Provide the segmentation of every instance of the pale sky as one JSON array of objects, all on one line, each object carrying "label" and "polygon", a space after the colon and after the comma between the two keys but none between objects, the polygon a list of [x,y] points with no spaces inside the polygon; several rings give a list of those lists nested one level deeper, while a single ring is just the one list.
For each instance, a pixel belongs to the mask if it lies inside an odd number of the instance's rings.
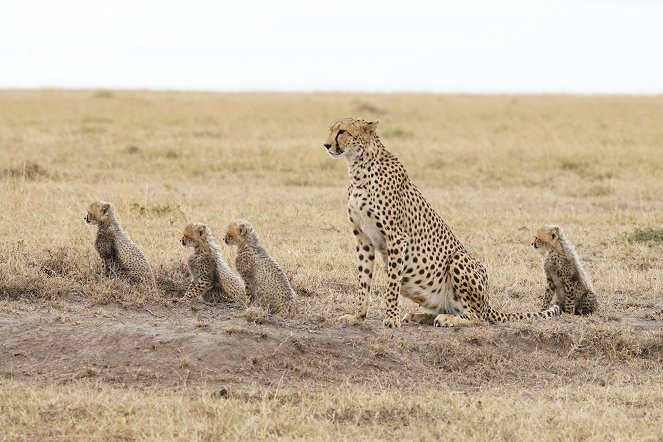
[{"label": "pale sky", "polygon": [[663,93],[663,0],[514,0],[402,1],[204,1],[76,0],[70,1],[0,0],[0,88],[111,88],[231,91],[410,91],[486,93],[604,93],[608,94]]}]

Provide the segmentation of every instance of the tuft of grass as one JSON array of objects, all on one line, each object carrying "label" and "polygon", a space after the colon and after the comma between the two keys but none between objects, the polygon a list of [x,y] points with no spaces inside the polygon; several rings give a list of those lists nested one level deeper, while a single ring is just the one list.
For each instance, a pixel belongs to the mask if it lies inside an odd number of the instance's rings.
[{"label": "tuft of grass", "polygon": [[355,102],[357,111],[362,113],[366,113],[374,115],[379,115],[381,116],[387,114],[386,110],[378,106],[371,103],[362,101]]},{"label": "tuft of grass", "polygon": [[564,171],[571,171],[578,172],[584,170],[588,166],[586,162],[579,161],[572,159],[567,158],[559,159],[559,168]]},{"label": "tuft of grass", "polygon": [[93,93],[93,98],[110,98],[114,97],[114,95],[113,91],[106,89],[99,89]]},{"label": "tuft of grass", "polygon": [[287,177],[283,180],[283,184],[287,186],[300,187],[304,187],[309,186],[314,183],[307,177],[301,176],[293,176],[291,177]]},{"label": "tuft of grass", "polygon": [[[164,295],[177,296],[185,291],[189,280],[188,271],[185,264],[180,262],[159,266],[154,273],[159,290],[155,291],[144,286],[132,284],[121,278],[104,277],[100,260],[93,251],[83,253],[63,247],[45,249],[40,255],[32,257],[27,252],[10,260],[0,261],[0,299],[54,300],[73,300],[82,296],[103,304],[116,303],[127,305],[140,305],[147,301],[162,302]],[[13,246],[19,251],[24,246],[20,243]]]},{"label": "tuft of grass", "polygon": [[21,275],[0,275],[0,299],[8,299],[12,300],[25,299],[38,299],[42,297],[47,286],[44,278],[34,274]]},{"label": "tuft of grass", "polygon": [[139,147],[135,145],[130,145],[126,147],[125,152],[132,155],[135,154],[141,153],[142,151],[143,150]]},{"label": "tuft of grass", "polygon": [[138,203],[131,203],[131,209],[141,215],[147,215],[164,216],[170,214],[175,213],[180,211],[180,206],[176,205],[166,204],[160,204],[150,205],[146,207]]},{"label": "tuft of grass", "polygon": [[69,249],[62,246],[54,249],[46,249],[40,259],[39,264],[40,271],[49,277],[65,277],[76,274],[80,270],[79,262],[74,256]]},{"label": "tuft of grass", "polygon": [[268,315],[265,309],[259,307],[251,306],[244,311],[243,315],[247,322],[258,324],[263,324],[266,320]]},{"label": "tuft of grass", "polygon": [[42,177],[47,177],[48,175],[47,171],[39,163],[31,161],[26,161],[16,166],[0,170],[0,177],[13,178],[20,178],[32,180]]},{"label": "tuft of grass", "polygon": [[169,149],[164,153],[165,158],[172,160],[179,159],[182,157],[182,152],[178,150],[173,149]]},{"label": "tuft of grass", "polygon": [[643,228],[638,228],[629,234],[628,235],[628,240],[632,243],[663,243],[663,228],[647,227]]},{"label": "tuft of grass", "polygon": [[409,130],[405,130],[400,128],[390,129],[384,130],[381,134],[384,138],[389,139],[389,138],[394,139],[409,139],[414,138],[414,132]]},{"label": "tuft of grass", "polygon": [[104,127],[97,126],[85,125],[74,131],[74,133],[82,135],[88,135],[103,134],[109,131],[108,130],[108,129]]},{"label": "tuft of grass", "polygon": [[155,273],[157,285],[163,292],[165,296],[174,297],[181,297],[185,292],[188,286],[190,279],[189,272],[186,264],[182,261],[176,261],[165,264],[160,264]]}]

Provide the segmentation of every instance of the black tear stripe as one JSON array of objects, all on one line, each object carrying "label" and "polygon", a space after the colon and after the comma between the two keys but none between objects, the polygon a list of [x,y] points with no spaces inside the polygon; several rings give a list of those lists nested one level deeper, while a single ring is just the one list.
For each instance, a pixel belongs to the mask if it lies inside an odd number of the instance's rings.
[{"label": "black tear stripe", "polygon": [[340,148],[338,141],[338,137],[342,134],[340,133],[342,132],[338,131],[336,136],[335,138],[336,148]]},{"label": "black tear stripe", "polygon": [[[337,133],[336,138],[335,136],[336,147],[340,149],[340,147],[338,143],[338,138],[341,134],[341,132],[340,129]],[[346,131],[344,131],[344,133],[348,133],[349,137],[350,136],[352,135]]]}]

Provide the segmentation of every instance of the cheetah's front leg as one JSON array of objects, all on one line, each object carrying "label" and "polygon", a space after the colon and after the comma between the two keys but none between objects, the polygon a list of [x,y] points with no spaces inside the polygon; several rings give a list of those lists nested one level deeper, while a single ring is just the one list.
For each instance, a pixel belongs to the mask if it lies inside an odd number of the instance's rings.
[{"label": "cheetah's front leg", "polygon": [[405,237],[400,235],[394,234],[389,239],[387,243],[387,263],[388,287],[385,296],[385,315],[383,323],[387,327],[400,327],[400,312],[398,298],[400,292],[402,280],[402,274],[404,266],[404,259],[407,249],[407,241]]},{"label": "cheetah's front leg", "polygon": [[236,268],[242,279],[244,284],[244,290],[246,297],[247,301],[247,305],[250,306],[254,303],[255,299],[255,288],[253,282],[253,267],[251,261],[246,257],[248,256],[238,254],[236,261]]},{"label": "cheetah's front leg", "polygon": [[197,282],[192,282],[187,289],[183,296],[182,300],[190,301],[197,298],[198,300],[203,301],[203,297],[205,293],[211,289],[213,285],[211,280],[207,278],[199,278]]},{"label": "cheetah's front leg", "polygon": [[99,254],[102,259],[104,267],[104,272],[105,276],[109,277],[116,276],[119,270],[119,265],[115,260],[116,252],[115,254],[112,242],[106,241],[97,240],[95,245],[97,250]]},{"label": "cheetah's front leg", "polygon": [[112,258],[104,258],[104,267],[105,275],[109,277],[113,277],[117,276],[120,271],[120,267],[118,263]]},{"label": "cheetah's front leg", "polygon": [[343,315],[339,319],[349,324],[357,324],[366,317],[375,260],[375,249],[366,236],[361,230],[359,225],[351,219],[351,221],[356,242],[356,252],[358,264],[357,268],[360,288],[356,301],[356,309],[354,314]]},{"label": "cheetah's front leg", "polygon": [[542,310],[545,310],[549,308],[555,293],[555,287],[554,282],[552,278],[547,278],[547,280],[548,286],[544,295],[543,298]]},{"label": "cheetah's front leg", "polygon": [[566,314],[575,315],[575,292],[570,284],[564,283],[565,294],[564,301],[564,310]]}]

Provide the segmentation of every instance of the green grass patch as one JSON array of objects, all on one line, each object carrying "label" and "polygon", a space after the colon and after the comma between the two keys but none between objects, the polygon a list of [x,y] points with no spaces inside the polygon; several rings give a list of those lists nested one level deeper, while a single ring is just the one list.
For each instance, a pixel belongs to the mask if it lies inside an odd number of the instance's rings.
[{"label": "green grass patch", "polygon": [[409,139],[414,137],[414,132],[397,128],[393,128],[395,129],[385,130],[380,134],[385,138],[392,138]]},{"label": "green grass patch", "polygon": [[180,211],[180,205],[164,204],[158,204],[154,205],[144,206],[138,203],[134,203],[130,206],[132,210],[137,212],[141,215],[151,214],[150,215],[162,216]]},{"label": "green grass patch", "polygon": [[98,89],[100,90],[95,91],[93,95],[94,98],[111,98],[115,95],[114,94],[111,90],[103,89]]},{"label": "green grass patch", "polygon": [[663,243],[663,229],[661,228],[646,227],[641,229],[639,228],[630,233],[628,237],[629,242],[636,243]]},{"label": "green grass patch", "polygon": [[559,159],[559,169],[566,171],[579,171],[584,170],[587,166],[586,162],[579,161],[571,159]]}]

